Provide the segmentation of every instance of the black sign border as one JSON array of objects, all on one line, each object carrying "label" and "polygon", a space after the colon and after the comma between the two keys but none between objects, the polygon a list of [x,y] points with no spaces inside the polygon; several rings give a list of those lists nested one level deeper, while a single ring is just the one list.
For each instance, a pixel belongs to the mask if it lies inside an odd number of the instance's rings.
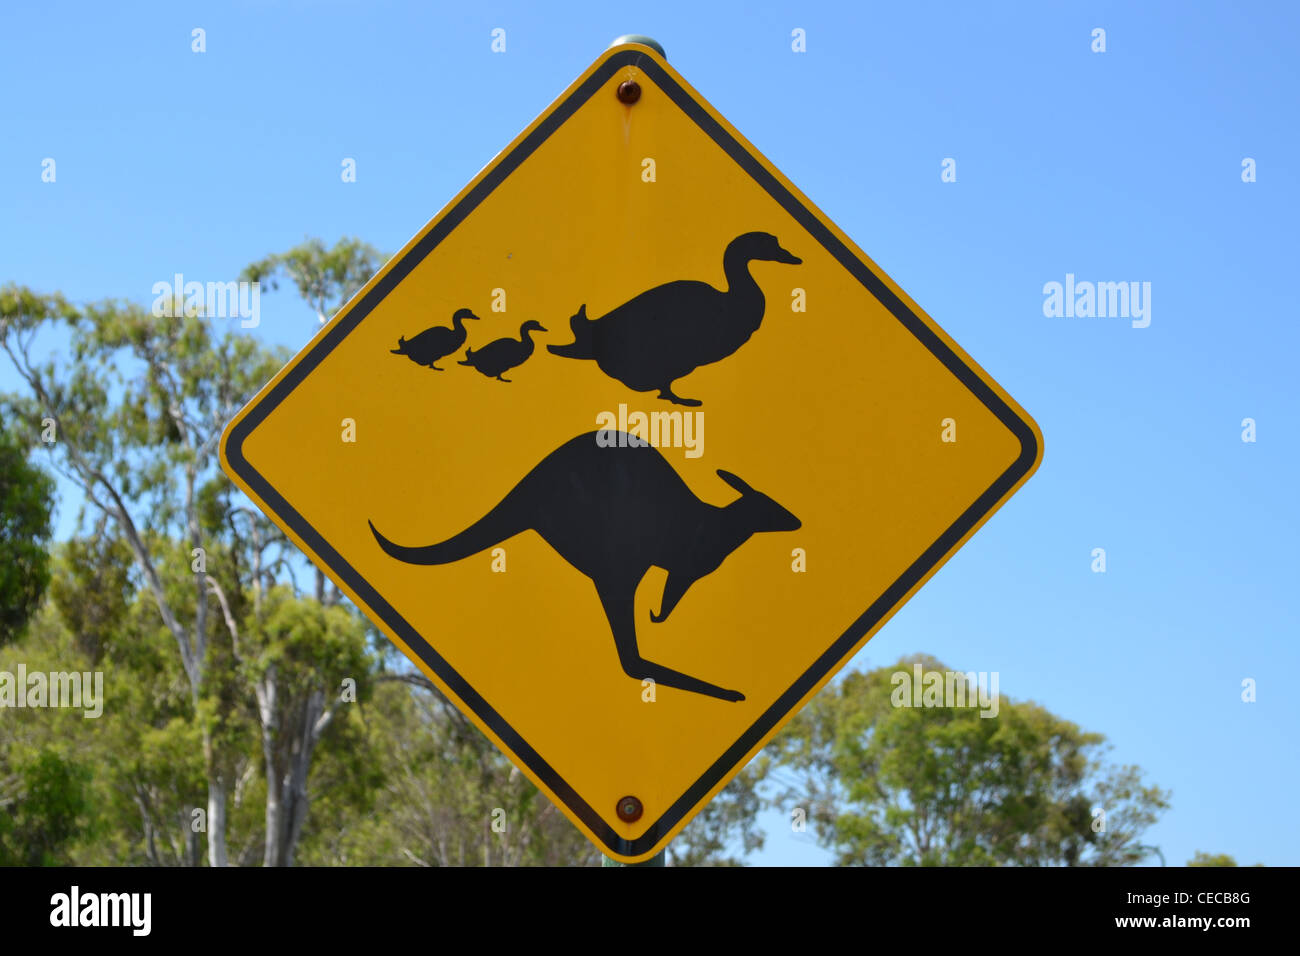
[{"label": "black sign border", "polygon": [[[512,150],[498,159],[485,176],[453,207],[343,316],[235,426],[227,436],[226,457],[230,467],[367,606],[375,611],[405,643],[590,830],[613,853],[629,857],[645,854],[666,834],[804,697],[974,528],[1033,467],[1039,453],[1035,430],[1023,419],[865,264],[653,59],[643,51],[628,49],[614,52]],[[775,701],[715,763],[637,839],[624,840],[279,493],[243,456],[243,443],[251,433],[435,247],[622,67],[636,66],[793,217],[973,393],[1021,441],[1021,453],[1014,463]]]}]

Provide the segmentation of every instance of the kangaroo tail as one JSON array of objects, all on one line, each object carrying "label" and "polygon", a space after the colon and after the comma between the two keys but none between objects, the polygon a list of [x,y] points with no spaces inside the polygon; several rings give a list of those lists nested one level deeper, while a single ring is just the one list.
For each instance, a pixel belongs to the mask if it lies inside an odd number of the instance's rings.
[{"label": "kangaroo tail", "polygon": [[463,531],[440,543],[425,546],[409,547],[396,544],[384,537],[370,521],[369,526],[380,547],[393,558],[410,564],[425,565],[439,565],[455,562],[483,551],[527,529],[529,525],[514,518],[511,498],[509,495],[485,516]]},{"label": "kangaroo tail", "polygon": [[592,324],[585,314],[585,303],[570,319],[571,330],[575,340],[572,344],[560,345],[548,345],[548,349],[551,353],[564,357],[579,359],[594,359],[594,346],[592,330]]}]

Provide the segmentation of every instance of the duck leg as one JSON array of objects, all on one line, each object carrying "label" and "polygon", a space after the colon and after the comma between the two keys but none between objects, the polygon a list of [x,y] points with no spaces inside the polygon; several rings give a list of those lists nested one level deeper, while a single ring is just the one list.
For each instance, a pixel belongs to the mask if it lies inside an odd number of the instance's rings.
[{"label": "duck leg", "polygon": [[505,383],[509,383],[512,381],[503,378],[501,374],[495,376],[497,380]]},{"label": "duck leg", "polygon": [[637,680],[651,679],[657,684],[732,702],[742,701],[746,698],[738,691],[726,689],[661,665],[646,660],[639,654],[635,628],[634,603],[636,582],[605,580],[597,583],[597,589],[613,634],[620,662],[626,675]]},{"label": "duck leg", "polygon": [[673,393],[671,383],[661,388],[658,398],[667,400],[675,404],[690,407],[700,406],[704,403],[700,400],[682,398]]}]

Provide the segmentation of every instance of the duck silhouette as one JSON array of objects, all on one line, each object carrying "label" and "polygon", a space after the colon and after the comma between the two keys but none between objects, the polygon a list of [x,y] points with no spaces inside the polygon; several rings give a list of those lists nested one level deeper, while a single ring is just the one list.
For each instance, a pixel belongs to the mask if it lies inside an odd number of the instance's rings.
[{"label": "duck silhouette", "polygon": [[645,291],[602,317],[589,320],[584,304],[570,320],[574,343],[548,346],[549,352],[566,358],[595,360],[603,372],[636,391],[659,390],[658,398],[686,406],[702,405],[700,400],[682,398],[673,393],[673,382],[702,365],[717,362],[738,350],[760,326],[765,312],[765,295],[748,269],[751,261],[769,261],[798,265],[803,261],[783,248],[772,234],[751,231],[732,240],[724,252],[723,265],[728,287],[723,291],[696,280],[677,280]]},{"label": "duck silhouette", "polygon": [[592,580],[610,627],[620,664],[628,677],[732,702],[745,700],[743,694],[644,659],[639,651],[634,610],[636,589],[652,566],[668,571],[658,613],[649,612],[652,623],[665,622],[694,582],[718,569],[729,555],[756,533],[798,530],[800,518],[729,471],[717,470],[717,475],[740,495],[728,504],[717,506],[699,499],[657,449],[633,439],[603,448],[595,431],[569,440],[544,458],[480,519],[440,543],[411,547],[392,543],[370,521],[370,529],[381,549],[394,559],[413,565],[441,565],[461,561],[531,529],[567,563]]},{"label": "duck silhouette", "polygon": [[470,309],[460,309],[453,314],[453,328],[435,326],[425,330],[409,340],[399,336],[398,348],[391,350],[391,354],[404,355],[418,365],[442,371],[433,363],[458,351],[467,338],[467,332],[463,326],[463,321],[467,319],[478,320],[478,316],[474,315]]},{"label": "duck silhouette", "polygon": [[466,350],[465,359],[457,364],[473,367],[486,376],[507,383],[511,381],[502,377],[503,373],[524,363],[534,353],[535,345],[530,336],[531,331],[548,332],[538,321],[528,320],[521,325],[519,341],[508,337],[495,340],[477,350],[471,348]]}]

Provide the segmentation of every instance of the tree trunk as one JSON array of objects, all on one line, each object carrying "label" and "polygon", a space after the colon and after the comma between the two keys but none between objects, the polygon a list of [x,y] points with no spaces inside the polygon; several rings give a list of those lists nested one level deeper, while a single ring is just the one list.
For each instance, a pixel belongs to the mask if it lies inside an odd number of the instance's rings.
[{"label": "tree trunk", "polygon": [[211,867],[224,867],[228,866],[226,839],[226,788],[219,775],[209,778],[208,793],[208,860]]},{"label": "tree trunk", "polygon": [[191,867],[198,867],[201,857],[200,835],[194,828],[192,814],[187,814],[183,824],[186,850],[185,865]]},{"label": "tree trunk", "polygon": [[261,727],[261,736],[267,789],[265,813],[264,866],[279,866],[281,836],[283,829],[283,806],[281,800],[281,775],[278,763],[276,749],[278,725],[276,710],[277,696],[277,668],[272,664],[258,683],[256,690]]}]

